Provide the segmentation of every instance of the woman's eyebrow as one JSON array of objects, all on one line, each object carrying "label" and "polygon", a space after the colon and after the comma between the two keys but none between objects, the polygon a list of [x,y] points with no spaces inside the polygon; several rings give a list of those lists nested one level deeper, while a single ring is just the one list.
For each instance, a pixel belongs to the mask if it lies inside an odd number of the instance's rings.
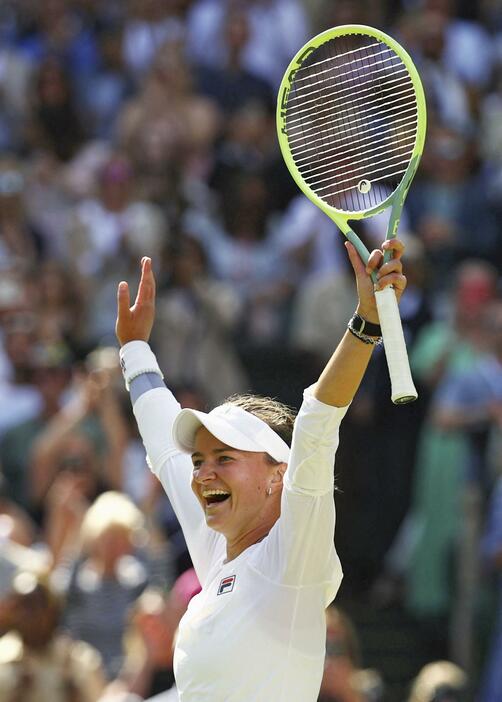
[{"label": "woman's eyebrow", "polygon": [[[215,454],[222,453],[229,451],[238,451],[238,449],[233,448],[228,446],[228,447],[212,449],[211,453]],[[199,452],[194,452],[191,456],[192,459],[198,457],[203,457],[203,453]]]}]

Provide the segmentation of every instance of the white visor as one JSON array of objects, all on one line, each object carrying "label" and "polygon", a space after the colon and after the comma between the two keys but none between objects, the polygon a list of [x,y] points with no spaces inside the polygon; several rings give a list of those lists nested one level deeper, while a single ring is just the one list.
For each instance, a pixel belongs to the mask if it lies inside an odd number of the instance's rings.
[{"label": "white visor", "polygon": [[280,436],[275,432],[262,420],[245,410],[230,403],[226,403],[215,408],[208,413],[190,409],[183,409],[175,419],[172,430],[173,441],[178,449],[186,453],[193,453],[195,446],[195,437],[198,430],[203,426],[214,436],[228,446],[239,450],[255,452],[264,452],[268,454],[278,462],[288,462],[290,449]]}]

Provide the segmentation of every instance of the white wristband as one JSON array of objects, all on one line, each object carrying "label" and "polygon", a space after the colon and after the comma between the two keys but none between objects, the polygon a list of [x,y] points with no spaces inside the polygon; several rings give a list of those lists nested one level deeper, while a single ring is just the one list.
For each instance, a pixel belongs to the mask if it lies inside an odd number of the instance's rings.
[{"label": "white wristband", "polygon": [[158,374],[163,378],[163,374],[158,364],[157,360],[148,343],[140,340],[135,340],[124,344],[119,351],[120,363],[127,390],[129,390],[130,382],[136,377],[142,374],[150,372]]}]

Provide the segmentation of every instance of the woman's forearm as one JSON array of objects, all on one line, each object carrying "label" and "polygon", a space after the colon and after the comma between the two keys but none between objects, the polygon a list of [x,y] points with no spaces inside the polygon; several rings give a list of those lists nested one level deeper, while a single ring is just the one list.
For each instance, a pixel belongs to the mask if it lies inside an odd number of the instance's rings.
[{"label": "woman's forearm", "polygon": [[366,370],[375,345],[365,343],[356,337],[348,329],[320,376],[315,386],[314,396],[323,403],[338,407],[344,407],[350,404],[360,384]]}]

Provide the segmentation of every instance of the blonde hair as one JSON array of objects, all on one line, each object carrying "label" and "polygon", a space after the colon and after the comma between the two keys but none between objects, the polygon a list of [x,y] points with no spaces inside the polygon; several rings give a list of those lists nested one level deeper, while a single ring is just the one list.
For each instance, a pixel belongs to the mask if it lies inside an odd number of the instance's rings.
[{"label": "blonde hair", "polygon": [[84,517],[81,528],[81,536],[84,547],[88,547],[112,527],[120,527],[131,533],[143,529],[145,521],[143,513],[126,495],[117,491],[109,491],[100,495],[88,509]]},{"label": "blonde hair", "polygon": [[426,665],[421,669],[413,684],[408,702],[428,702],[433,699],[439,688],[444,687],[452,688],[460,692],[464,691],[467,685],[467,676],[461,668],[453,663],[445,660],[440,660]]}]

